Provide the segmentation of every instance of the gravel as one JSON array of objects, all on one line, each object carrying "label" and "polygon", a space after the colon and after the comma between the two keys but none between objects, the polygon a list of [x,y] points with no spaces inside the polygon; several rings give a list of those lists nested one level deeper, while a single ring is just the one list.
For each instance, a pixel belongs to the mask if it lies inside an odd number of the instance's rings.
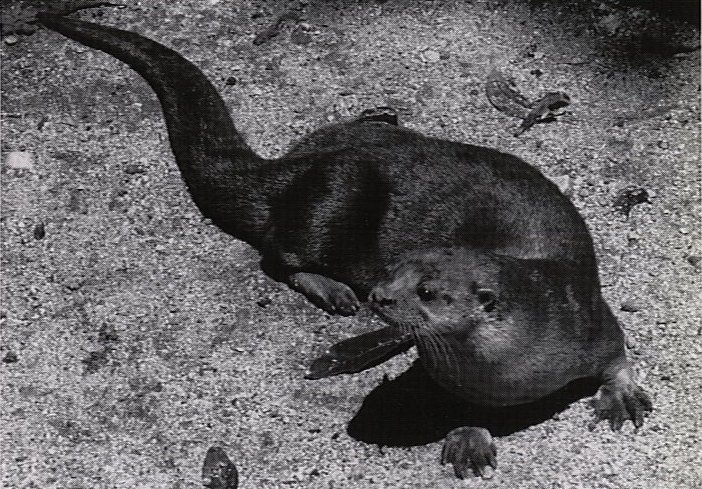
[{"label": "gravel", "polygon": [[[647,28],[699,42],[699,34],[688,27],[651,21],[636,11],[624,13],[598,2],[562,10],[556,2],[341,2],[311,2],[304,11],[304,27],[284,25],[279,35],[256,47],[251,41],[287,6],[286,2],[135,2],[125,9],[102,9],[97,21],[141,32],[177,49],[203,69],[224,95],[238,127],[260,155],[276,156],[320,124],[353,116],[372,106],[395,105],[404,125],[431,135],[495,147],[519,155],[564,185],[592,231],[606,298],[615,310],[633,300],[637,313],[619,313],[641,383],[654,399],[655,410],[637,433],[629,423],[620,433],[586,427],[593,413],[584,398],[551,419],[497,437],[499,466],[491,481],[459,481],[439,462],[440,440],[409,447],[380,447],[351,438],[346,429],[370,392],[409,369],[414,352],[362,373],[311,382],[302,379],[309,362],[336,341],[380,324],[365,312],[354,318],[330,317],[261,273],[256,252],[204,222],[188,196],[173,161],[158,104],[143,80],[112,58],[43,30],[2,48],[3,141],[2,198],[1,428],[0,475],[3,487],[201,487],[202,464],[209,447],[220,446],[237,466],[241,488],[275,487],[702,488],[699,453],[702,343],[700,334],[700,152],[699,51],[666,57],[637,51],[635,33]],[[507,73],[531,99],[548,90],[565,91],[572,99],[569,113],[552,124],[538,124],[518,138],[511,136],[519,122],[493,109],[483,94],[485,78],[493,66]],[[631,186],[648,190],[650,202],[632,206],[627,217],[611,206],[621,190]],[[31,153],[32,166],[6,162],[14,153]],[[404,409],[385,414],[401,423]],[[35,240],[39,221],[47,231]]]}]

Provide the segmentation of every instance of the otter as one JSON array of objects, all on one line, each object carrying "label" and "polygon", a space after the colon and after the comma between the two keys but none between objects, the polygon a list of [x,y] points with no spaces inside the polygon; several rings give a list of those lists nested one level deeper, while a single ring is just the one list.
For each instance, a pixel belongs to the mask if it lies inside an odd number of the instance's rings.
[{"label": "otter", "polygon": [[[626,357],[624,333],[600,293],[599,285],[583,270],[567,262],[543,259],[522,259],[461,247],[455,247],[408,253],[392,268],[390,278],[376,286],[370,293],[370,308],[391,326],[339,342],[313,363],[306,377],[312,379],[364,370],[416,345],[422,365],[437,384],[473,404],[500,407],[521,405],[540,400],[580,378],[599,378],[601,385],[593,401],[596,419],[609,419],[612,428],[617,431],[629,417],[637,428],[642,425],[644,414],[653,408],[648,395],[636,385],[632,369]],[[463,478],[472,470],[476,475],[488,476],[497,463],[495,444],[489,431],[480,427],[460,427],[449,432],[445,439],[441,462],[453,464],[456,476]]]},{"label": "otter", "polygon": [[[102,51],[122,61],[146,80],[160,101],[173,154],[189,193],[201,213],[226,233],[244,241],[260,251],[262,270],[274,279],[283,282],[329,313],[354,315],[376,285],[389,278],[392,265],[407,253],[435,248],[459,248],[489,252],[525,260],[549,260],[571,264],[595,288],[600,286],[591,237],[582,218],[558,187],[522,159],[493,149],[428,137],[395,124],[392,118],[373,115],[321,128],[297,142],[287,154],[275,160],[256,155],[236,128],[221,96],[201,71],[175,51],[136,33],[48,13],[38,13],[35,21],[80,43]],[[603,416],[618,421],[622,417],[638,422],[639,416],[619,403]],[[549,369],[550,364],[534,365],[530,368]],[[614,395],[624,396],[623,388],[616,387]],[[393,353],[406,344],[401,338]],[[388,355],[373,356],[377,362]]]}]

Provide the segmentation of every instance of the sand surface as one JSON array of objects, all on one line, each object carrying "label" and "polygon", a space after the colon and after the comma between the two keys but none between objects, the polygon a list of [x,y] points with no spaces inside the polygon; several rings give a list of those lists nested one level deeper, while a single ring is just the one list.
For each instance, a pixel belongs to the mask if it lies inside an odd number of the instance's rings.
[{"label": "sand surface", "polygon": [[[700,51],[667,57],[637,50],[641,31],[665,39],[699,43],[699,33],[685,25],[648,21],[638,12],[601,7],[559,10],[559,3],[507,1],[310,2],[302,22],[284,25],[279,35],[256,47],[252,41],[288,3],[203,1],[131,2],[128,8],[83,16],[145,34],[175,48],[203,69],[225,97],[238,128],[258,153],[274,157],[320,124],[352,116],[369,107],[389,104],[401,110],[401,124],[429,135],[494,147],[519,155],[561,184],[583,215],[592,231],[606,297],[625,328],[641,385],[652,395],[656,409],[636,434],[629,422],[619,434],[602,425],[590,432],[591,411],[586,398],[531,426],[509,429],[497,438],[500,466],[491,480],[458,480],[438,462],[442,437],[430,436],[410,447],[380,447],[347,434],[351,422],[369,425],[358,409],[386,375],[394,379],[408,370],[416,355],[413,351],[364,373],[312,382],[302,379],[307,363],[334,341],[379,325],[366,311],[353,319],[328,316],[259,271],[257,252],[204,222],[188,195],[172,158],[158,102],[144,81],[113,58],[44,30],[2,49],[2,289],[0,486],[11,488],[201,488],[200,471],[206,450],[220,444],[239,467],[242,488],[286,487],[343,488],[702,488],[701,431],[700,220]],[[495,110],[485,97],[484,82],[492,66],[501,69],[529,98],[557,89],[571,95],[570,113],[551,124],[539,124],[518,138],[511,135],[519,121]],[[415,434],[443,420],[443,410],[412,410],[420,398],[402,391],[390,402],[373,409],[370,425]],[[617,194],[629,185],[646,189],[651,201],[634,207],[627,218],[613,207]],[[34,155],[33,169],[9,169],[7,154],[22,151]]]}]

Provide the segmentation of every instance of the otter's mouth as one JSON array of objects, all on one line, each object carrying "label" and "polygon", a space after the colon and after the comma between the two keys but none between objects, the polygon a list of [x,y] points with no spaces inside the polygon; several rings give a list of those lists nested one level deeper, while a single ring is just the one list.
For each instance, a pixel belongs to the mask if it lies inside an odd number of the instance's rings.
[{"label": "otter's mouth", "polygon": [[408,333],[414,334],[416,327],[414,327],[409,323],[398,319],[388,312],[387,308],[383,306],[373,303],[371,303],[370,306],[371,311],[377,315],[383,321],[390,326],[398,329],[403,332]]}]

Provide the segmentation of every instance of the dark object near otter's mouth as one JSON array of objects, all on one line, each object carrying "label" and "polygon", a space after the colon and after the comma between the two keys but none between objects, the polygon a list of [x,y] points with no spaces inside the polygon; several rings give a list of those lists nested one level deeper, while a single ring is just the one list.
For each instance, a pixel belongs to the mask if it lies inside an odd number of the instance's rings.
[{"label": "dark object near otter's mouth", "polygon": [[390,326],[347,339],[337,343],[330,347],[325,354],[314,360],[305,376],[306,379],[314,380],[342,374],[356,373],[378,365],[395,356],[406,351],[414,345],[412,334],[402,332],[397,328]]}]

